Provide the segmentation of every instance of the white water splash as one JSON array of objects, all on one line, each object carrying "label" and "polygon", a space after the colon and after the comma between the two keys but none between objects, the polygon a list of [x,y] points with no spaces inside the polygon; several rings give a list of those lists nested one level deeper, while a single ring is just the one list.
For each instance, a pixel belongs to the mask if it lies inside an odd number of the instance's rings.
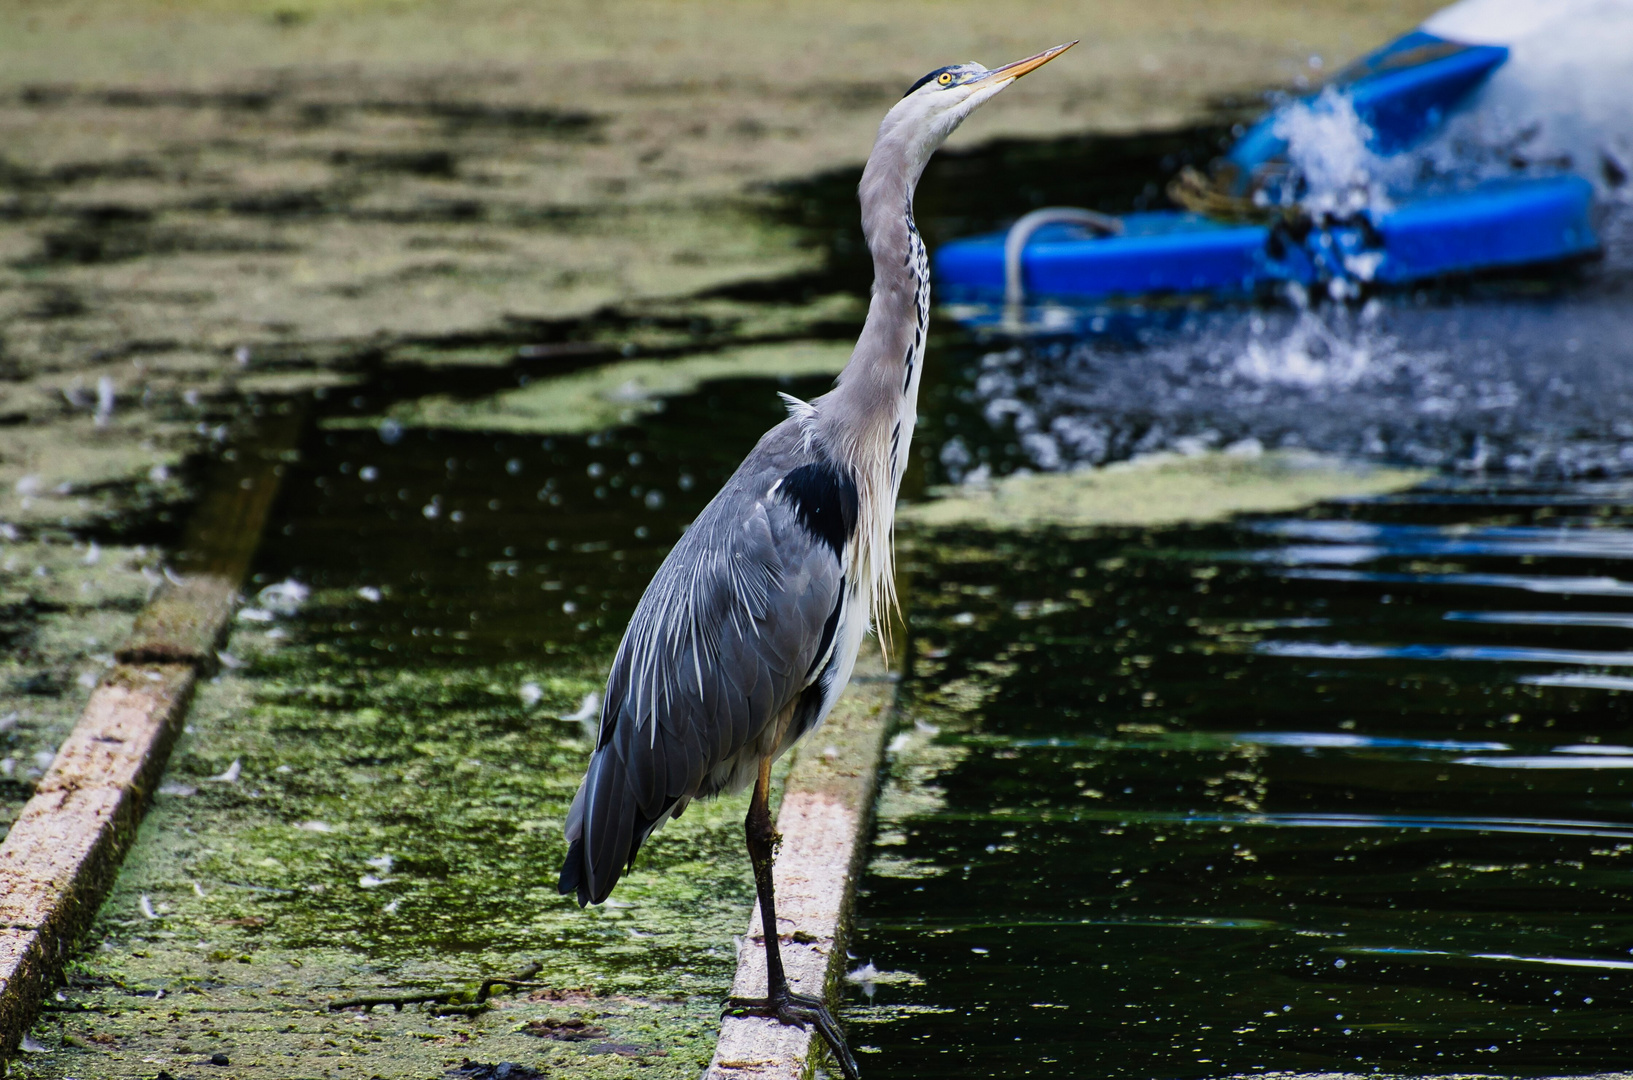
[{"label": "white water splash", "polygon": [[1376,306],[1364,307],[1360,321],[1340,326],[1301,305],[1291,326],[1268,333],[1264,318],[1250,318],[1250,336],[1233,359],[1232,370],[1241,378],[1256,383],[1314,389],[1328,387],[1346,390],[1370,379],[1390,378],[1406,363],[1393,337],[1374,329]]},{"label": "white water splash", "polygon": [[1274,122],[1274,134],[1287,141],[1287,154],[1296,182],[1281,193],[1282,200],[1290,200],[1296,190],[1298,200],[1311,215],[1348,216],[1366,210],[1383,213],[1389,206],[1384,183],[1388,169],[1387,163],[1369,148],[1375,132],[1357,113],[1349,95],[1329,87],[1311,100],[1297,102],[1284,109]]},{"label": "white water splash", "polygon": [[1099,465],[1150,453],[1258,445],[1266,449],[1302,449],[1472,473],[1584,478],[1633,476],[1633,322],[1613,280],[1604,289],[1589,283],[1569,301],[1466,300],[1449,306],[1374,299],[1358,310],[1341,305],[1200,313],[1174,328],[1143,330],[1135,341],[1106,338],[1018,346],[984,356],[971,394],[992,437],[973,426],[959,426],[960,446],[938,463],[953,483],[1024,468],[1050,470]]}]

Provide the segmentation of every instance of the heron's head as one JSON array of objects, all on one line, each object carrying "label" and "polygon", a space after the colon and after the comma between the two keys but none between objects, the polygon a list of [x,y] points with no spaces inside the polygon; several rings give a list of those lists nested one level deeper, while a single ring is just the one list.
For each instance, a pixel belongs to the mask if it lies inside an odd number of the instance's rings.
[{"label": "heron's head", "polygon": [[887,114],[880,128],[879,143],[899,141],[910,157],[916,157],[921,166],[933,152],[975,109],[1021,77],[1053,59],[1077,43],[1073,41],[993,70],[972,62],[940,68],[920,78]]}]

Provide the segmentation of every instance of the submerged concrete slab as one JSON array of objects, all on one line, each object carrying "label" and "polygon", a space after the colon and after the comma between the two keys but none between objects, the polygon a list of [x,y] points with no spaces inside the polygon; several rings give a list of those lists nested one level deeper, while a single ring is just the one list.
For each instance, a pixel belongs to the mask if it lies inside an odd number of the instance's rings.
[{"label": "submerged concrete slab", "polygon": [[[884,743],[894,702],[895,681],[877,652],[865,645],[850,687],[825,724],[801,746],[786,782],[777,820],[782,839],[775,866],[778,929],[784,965],[794,992],[824,997],[844,973],[845,939],[855,880],[861,868]],[[715,1055],[705,1076],[711,1080],[737,1080],[804,1077],[810,1075],[824,1047],[809,1031],[762,1018],[724,1018]],[[739,953],[733,996],[762,997],[766,991],[764,933],[757,907]]]},{"label": "submerged concrete slab", "polygon": [[898,519],[919,527],[1025,531],[1042,528],[1149,527],[1222,521],[1236,514],[1286,512],[1327,500],[1372,497],[1408,489],[1429,479],[1428,471],[1391,468],[1301,451],[1240,454],[1226,451],[1192,456],[1157,454],[1103,467],[1068,472],[1010,476],[989,484],[933,489],[931,500],[899,509]]}]

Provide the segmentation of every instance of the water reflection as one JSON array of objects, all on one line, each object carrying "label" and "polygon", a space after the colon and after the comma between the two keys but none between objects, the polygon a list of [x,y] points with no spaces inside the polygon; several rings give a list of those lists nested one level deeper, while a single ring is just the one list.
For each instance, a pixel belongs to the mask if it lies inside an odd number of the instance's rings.
[{"label": "water reflection", "polygon": [[1260,653],[1279,656],[1355,660],[1380,659],[1451,660],[1565,663],[1605,666],[1633,666],[1633,652],[1615,652],[1516,647],[1452,645],[1420,645],[1378,646],[1341,642],[1331,643],[1280,641],[1261,642],[1255,647]]},{"label": "water reflection", "polygon": [[1633,584],[1611,577],[1580,577],[1549,575],[1488,574],[1449,573],[1445,574],[1377,573],[1315,570],[1287,571],[1283,576],[1290,579],[1413,584],[1433,584],[1477,588],[1504,588],[1569,596],[1633,596]]},{"label": "water reflection", "polygon": [[922,537],[913,551],[913,656],[903,695],[916,727],[898,739],[852,952],[890,978],[848,1013],[871,1075],[1193,1077],[1276,1071],[1495,1072],[1536,1075],[1618,1068],[1633,1048],[1633,936],[1619,915],[1633,898],[1633,756],[1626,744],[1633,658],[1605,636],[1627,628],[1629,506],[1614,485],[1444,483],[1427,492],[1224,526],[1079,536]]},{"label": "water reflection", "polygon": [[[722,380],[637,425],[574,437],[461,431],[315,427],[286,475],[275,532],[264,545],[257,566],[257,586],[292,578],[324,595],[364,598],[312,612],[306,630],[341,655],[460,665],[553,655],[596,657],[611,649],[661,558],[763,430],[783,416],[775,389],[809,395],[822,392],[828,379]],[[331,406],[330,412],[368,416],[379,408],[378,399],[361,396]]]}]

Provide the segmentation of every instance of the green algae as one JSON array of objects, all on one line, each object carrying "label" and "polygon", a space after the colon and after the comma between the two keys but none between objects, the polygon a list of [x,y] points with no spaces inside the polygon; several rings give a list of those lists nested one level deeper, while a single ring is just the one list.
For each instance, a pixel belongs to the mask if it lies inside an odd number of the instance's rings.
[{"label": "green algae", "polygon": [[848,360],[853,346],[832,342],[794,342],[740,347],[672,360],[632,360],[599,366],[556,378],[535,380],[522,388],[471,402],[443,394],[410,401],[390,411],[385,418],[337,418],[327,423],[334,428],[375,427],[387,420],[409,427],[539,434],[583,434],[630,422],[662,409],[662,399],[690,393],[706,382],[755,377],[796,377],[837,374]]},{"label": "green algae", "polygon": [[1385,494],[1413,487],[1428,478],[1428,472],[1378,467],[1316,454],[1282,451],[1248,456],[1221,452],[1190,456],[1164,454],[1100,468],[1064,473],[1010,476],[990,485],[931,490],[932,500],[900,509],[899,517],[904,523],[931,528],[954,527],[1025,530],[1049,527],[1077,529],[1104,526],[1152,526],[1219,521],[1240,513],[1284,512],[1328,500]]},{"label": "green algae", "polygon": [[[564,720],[599,683],[599,659],[433,669],[366,665],[284,637],[281,627],[242,623],[230,643],[232,667],[201,689],[159,797],[71,975],[69,990],[33,1033],[50,1052],[25,1059],[19,1076],[150,1076],[156,1064],[174,1070],[218,1051],[281,1076],[432,1076],[466,1059],[569,1067],[584,1076],[693,1076],[706,1063],[753,890],[740,839],[743,796],[694,806],[653,838],[610,905],[583,910],[553,888],[564,846],[560,826],[590,748],[579,723]],[[440,1016],[422,1006],[331,1014],[328,1003],[348,997],[473,988],[477,980],[532,967],[531,988],[501,993],[473,1016]],[[584,1042],[562,1042],[530,1033],[576,1017],[606,1031]],[[325,613],[344,612],[336,597],[322,597]]]},{"label": "green algae", "polygon": [[33,529],[81,530],[184,500],[186,492],[177,475],[184,458],[194,446],[178,425],[128,413],[100,426],[91,415],[54,416],[9,429],[0,459],[0,521]]}]

